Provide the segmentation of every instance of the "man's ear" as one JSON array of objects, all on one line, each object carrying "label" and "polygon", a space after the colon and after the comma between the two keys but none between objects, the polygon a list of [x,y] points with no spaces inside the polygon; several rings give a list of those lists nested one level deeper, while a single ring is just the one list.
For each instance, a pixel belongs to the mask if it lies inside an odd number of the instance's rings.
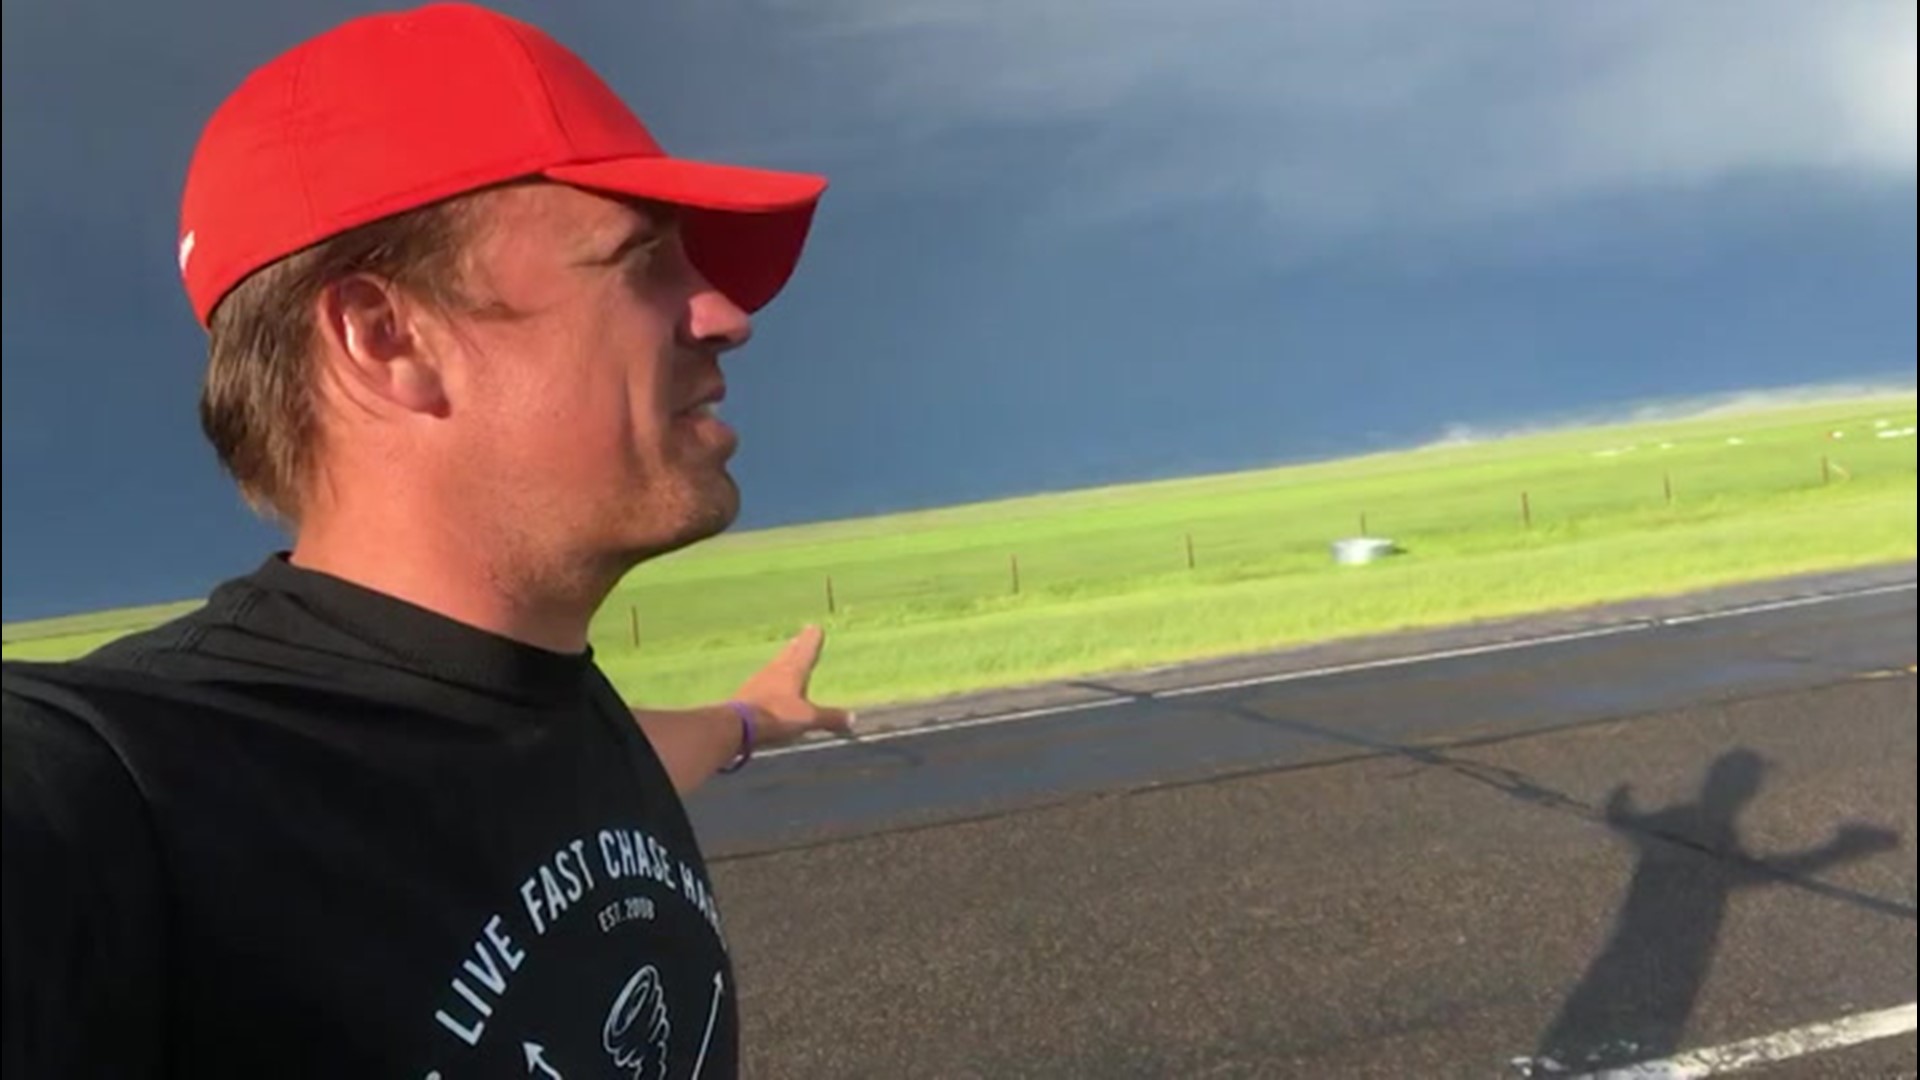
[{"label": "man's ear", "polygon": [[318,320],[327,362],[348,394],[370,408],[445,417],[449,406],[440,360],[431,350],[429,338],[417,321],[424,311],[392,283],[366,275],[355,275],[333,282],[323,290],[318,303]]}]

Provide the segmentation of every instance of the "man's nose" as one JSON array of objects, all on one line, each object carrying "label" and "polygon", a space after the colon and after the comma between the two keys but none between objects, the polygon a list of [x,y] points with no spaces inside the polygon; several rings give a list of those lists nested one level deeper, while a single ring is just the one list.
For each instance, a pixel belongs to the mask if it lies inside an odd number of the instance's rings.
[{"label": "man's nose", "polygon": [[751,316],[721,291],[696,272],[694,286],[687,303],[685,332],[693,341],[711,348],[730,349],[743,345],[750,339],[752,332]]}]

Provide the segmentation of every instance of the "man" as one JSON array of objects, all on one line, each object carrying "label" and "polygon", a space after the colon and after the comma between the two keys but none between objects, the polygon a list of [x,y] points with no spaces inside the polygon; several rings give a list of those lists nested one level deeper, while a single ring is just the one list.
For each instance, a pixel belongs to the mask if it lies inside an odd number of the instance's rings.
[{"label": "man", "polygon": [[750,312],[774,298],[797,262],[824,180],[670,159],[584,62],[539,30],[471,6],[440,5],[348,22],[275,58],[244,81],[208,122],[185,183],[178,263],[195,315],[211,335],[201,421],[246,498],[289,528],[293,547],[214,591],[204,610],[66,665],[7,664],[5,679],[5,1063],[7,1076],[723,1077],[735,1074],[737,998],[720,913],[679,796],[762,748],[851,721],[806,699],[821,636],[810,628],[726,705],[673,713],[628,711],[593,663],[588,619],[632,566],[723,531],[736,515],[719,355],[747,342]]}]

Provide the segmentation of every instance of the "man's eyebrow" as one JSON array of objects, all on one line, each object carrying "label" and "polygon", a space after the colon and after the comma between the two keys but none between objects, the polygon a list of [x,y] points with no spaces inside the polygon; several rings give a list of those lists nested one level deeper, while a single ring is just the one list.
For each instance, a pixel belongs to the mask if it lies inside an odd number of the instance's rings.
[{"label": "man's eyebrow", "polygon": [[642,214],[634,221],[617,245],[607,254],[588,257],[585,261],[589,263],[607,265],[617,264],[641,249],[654,247],[671,236],[680,227],[677,217],[670,215]]}]

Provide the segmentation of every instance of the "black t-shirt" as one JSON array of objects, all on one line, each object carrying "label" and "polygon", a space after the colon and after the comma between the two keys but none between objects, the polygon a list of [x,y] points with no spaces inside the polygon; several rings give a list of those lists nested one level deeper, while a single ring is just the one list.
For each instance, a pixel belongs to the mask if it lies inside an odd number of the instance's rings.
[{"label": "black t-shirt", "polygon": [[591,658],[536,650],[274,557],[253,573],[220,586],[200,611],[64,666],[7,662],[4,677],[4,1055],[6,1076],[352,1077],[721,1078],[737,1073],[736,988],[705,866],[681,803],[649,743]]}]

